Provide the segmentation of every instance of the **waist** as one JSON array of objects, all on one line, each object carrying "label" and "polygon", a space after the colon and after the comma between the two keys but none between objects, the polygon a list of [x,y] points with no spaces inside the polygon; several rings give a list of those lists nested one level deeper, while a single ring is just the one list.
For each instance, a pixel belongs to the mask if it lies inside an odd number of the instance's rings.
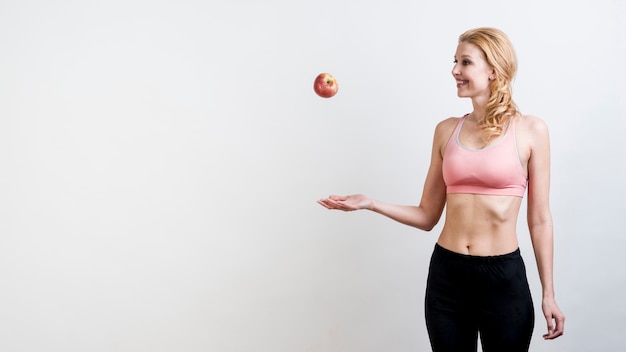
[{"label": "waist", "polygon": [[500,263],[517,260],[521,259],[521,252],[518,246],[514,251],[502,254],[490,255],[476,255],[460,253],[454,251],[446,248],[442,246],[438,243],[435,244],[434,254],[447,258],[449,260],[470,262],[479,264],[494,263]]},{"label": "waist", "polygon": [[515,230],[493,232],[489,231],[472,233],[462,232],[453,232],[445,227],[444,228],[438,239],[437,244],[453,252],[465,255],[480,256],[491,256],[507,254],[515,251],[519,246]]}]

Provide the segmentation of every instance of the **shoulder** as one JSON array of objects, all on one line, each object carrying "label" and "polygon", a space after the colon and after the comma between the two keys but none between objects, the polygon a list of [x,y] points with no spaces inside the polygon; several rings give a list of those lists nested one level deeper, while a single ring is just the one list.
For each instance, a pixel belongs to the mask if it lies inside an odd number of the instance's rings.
[{"label": "shoulder", "polygon": [[518,132],[523,134],[530,138],[533,137],[548,137],[548,126],[544,120],[534,115],[521,115],[516,117]]},{"label": "shoulder", "polygon": [[451,135],[458,124],[462,118],[460,117],[450,117],[439,122],[435,129],[435,137],[445,138],[447,140]]},{"label": "shoulder", "polygon": [[450,117],[439,122],[435,129],[433,144],[433,151],[438,150],[441,156],[443,156],[445,147],[446,147],[456,127],[462,118],[456,117]]},{"label": "shoulder", "polygon": [[463,117],[450,117],[440,121],[437,125],[437,129],[449,127],[455,127],[459,122],[462,118]]},{"label": "shoulder", "polygon": [[539,152],[543,154],[549,151],[550,140],[548,126],[544,120],[534,115],[523,115],[516,117],[517,129],[516,133],[518,142],[518,146],[520,149],[520,154],[526,154],[530,157],[532,154]]}]

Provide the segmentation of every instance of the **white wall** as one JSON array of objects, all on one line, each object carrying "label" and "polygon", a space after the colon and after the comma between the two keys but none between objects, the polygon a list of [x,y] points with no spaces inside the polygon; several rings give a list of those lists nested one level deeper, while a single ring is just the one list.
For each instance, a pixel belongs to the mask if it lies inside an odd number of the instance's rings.
[{"label": "white wall", "polygon": [[[269,1],[28,1],[1,1],[0,7],[0,351],[214,351],[218,352],[419,351],[429,350],[422,308],[428,260],[439,229],[426,234],[367,212],[345,214],[325,210],[314,202],[327,194],[361,192],[396,203],[418,202],[428,164],[433,128],[440,119],[469,112],[469,101],[456,98],[451,63],[458,35],[473,26],[496,26],[508,33],[517,48],[520,66],[514,94],[523,111],[543,117],[551,128],[553,160],[552,205],[556,228],[555,278],[558,301],[568,318],[565,337],[548,343],[540,339],[546,328],[540,313],[540,288],[522,213],[520,238],[538,311],[532,351],[618,351],[626,347],[623,329],[626,307],[623,302],[626,196],[625,11],[624,1],[436,1]],[[328,101],[313,95],[313,77],[326,70],[339,78],[340,93]]]}]

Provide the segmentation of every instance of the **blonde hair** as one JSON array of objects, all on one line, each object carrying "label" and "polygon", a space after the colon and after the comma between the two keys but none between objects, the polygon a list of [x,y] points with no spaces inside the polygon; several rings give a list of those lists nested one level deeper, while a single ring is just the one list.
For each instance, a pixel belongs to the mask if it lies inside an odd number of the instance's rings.
[{"label": "blonde hair", "polygon": [[505,126],[509,120],[520,113],[512,97],[512,83],[517,70],[517,58],[512,44],[507,36],[501,31],[495,28],[483,27],[469,30],[462,34],[459,38],[459,43],[464,42],[473,44],[480,48],[484,55],[487,63],[495,70],[495,76],[490,85],[490,96],[486,108],[486,116],[478,123],[483,133],[483,138],[487,141],[493,140],[502,134]]}]

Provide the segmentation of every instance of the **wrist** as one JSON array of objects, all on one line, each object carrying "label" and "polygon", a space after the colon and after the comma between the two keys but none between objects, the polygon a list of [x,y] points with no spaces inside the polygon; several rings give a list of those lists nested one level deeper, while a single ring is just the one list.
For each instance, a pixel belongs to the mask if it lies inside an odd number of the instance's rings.
[{"label": "wrist", "polygon": [[554,298],[555,296],[553,291],[545,291],[544,293],[543,291],[542,298],[544,300],[554,300]]}]

